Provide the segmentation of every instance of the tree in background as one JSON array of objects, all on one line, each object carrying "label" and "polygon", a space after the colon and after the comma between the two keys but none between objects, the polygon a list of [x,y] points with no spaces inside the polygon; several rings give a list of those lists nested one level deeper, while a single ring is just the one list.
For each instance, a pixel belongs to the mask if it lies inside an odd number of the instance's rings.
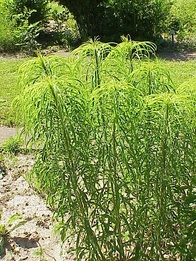
[{"label": "tree in background", "polygon": [[120,39],[120,36],[129,34],[133,39],[154,39],[160,36],[165,28],[166,23],[165,23],[171,7],[171,0],[117,0],[119,1],[111,0],[78,0],[73,2],[72,0],[60,0],[61,5],[65,5],[74,16],[78,24],[81,36],[84,40],[89,37],[99,36],[103,40],[116,40]]}]

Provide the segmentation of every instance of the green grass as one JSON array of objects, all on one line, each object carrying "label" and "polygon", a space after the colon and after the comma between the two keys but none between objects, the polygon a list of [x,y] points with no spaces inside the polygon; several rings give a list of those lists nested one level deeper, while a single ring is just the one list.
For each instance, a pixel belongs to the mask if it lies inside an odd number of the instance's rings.
[{"label": "green grass", "polygon": [[196,60],[182,61],[167,61],[163,60],[163,63],[169,71],[170,71],[172,80],[176,86],[178,86],[184,82],[191,80],[192,82],[196,82]]},{"label": "green grass", "polygon": [[4,125],[11,126],[15,124],[15,119],[14,114],[11,109],[11,104],[13,100],[19,93],[19,91],[17,87],[18,71],[19,68],[22,63],[28,59],[24,58],[26,59],[12,58],[0,58],[0,125]]}]

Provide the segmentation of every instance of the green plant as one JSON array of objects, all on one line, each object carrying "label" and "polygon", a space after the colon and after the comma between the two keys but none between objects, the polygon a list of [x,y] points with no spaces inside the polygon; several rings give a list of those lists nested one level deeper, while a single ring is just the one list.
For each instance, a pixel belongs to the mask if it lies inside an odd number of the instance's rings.
[{"label": "green plant", "polygon": [[[17,85],[18,79],[18,70],[21,65],[31,59],[31,57],[21,58],[11,58],[5,57],[2,59],[0,59],[0,80],[1,84],[0,89],[0,108],[1,112],[0,117],[0,125],[7,126],[12,126],[21,125],[21,119],[16,120],[15,113],[11,107],[12,101],[20,92],[20,90]],[[182,61],[173,61],[159,60],[163,67],[167,67],[170,72],[172,80],[176,86],[180,85],[188,80],[193,83],[195,81],[196,73],[195,66],[196,60]]]},{"label": "green plant", "polygon": [[24,21],[24,24],[20,27],[19,27],[17,32],[17,36],[16,36],[19,40],[17,45],[30,54],[30,55],[35,54],[35,53],[39,48],[40,50],[41,45],[42,44],[38,43],[37,39],[40,33],[40,32],[43,28],[42,26],[41,28],[40,22],[37,22],[33,24],[28,25],[27,21]]},{"label": "green plant", "polygon": [[11,5],[12,15],[14,15],[25,14],[27,10],[30,14],[28,18],[28,22],[29,24],[33,24],[37,22],[45,22],[47,19],[49,13],[49,9],[48,5],[49,1],[47,0],[38,0],[34,1],[34,0],[14,0],[10,3],[9,1],[8,5]]},{"label": "green plant", "polygon": [[[17,214],[15,214],[10,217],[7,223],[8,224],[0,224],[0,256],[4,254],[5,250],[5,245],[4,245],[7,240],[11,237],[11,232],[18,228],[19,227],[25,224],[27,222],[24,220],[22,220],[22,216]],[[0,214],[0,218],[1,220],[1,216]],[[17,222],[17,223],[15,222],[16,220]],[[14,224],[15,223],[17,224]]]},{"label": "green plant", "polygon": [[33,23],[29,23],[29,19],[33,13],[37,11],[33,10],[29,10],[25,7],[22,14],[14,14],[13,13],[12,18],[15,22],[17,26],[15,30],[15,38],[17,42],[16,43],[17,46],[20,46],[20,48],[26,51],[30,54],[34,54],[36,50],[38,50],[41,45],[41,44],[38,43],[37,39],[40,33],[43,29],[42,22],[40,21]]},{"label": "green plant", "polygon": [[53,260],[56,261],[57,261],[54,257],[50,255],[42,248],[40,244],[39,245],[40,249],[34,253],[34,256],[39,257],[39,260],[41,261],[45,261],[49,260],[47,259],[48,257]]},{"label": "green plant", "polygon": [[64,31],[62,35],[62,41],[64,45],[70,48],[72,48],[77,45],[81,38],[79,31],[79,29],[75,19],[74,18],[70,13],[66,22],[66,26]]},{"label": "green plant", "polygon": [[56,30],[60,32],[64,29],[65,23],[67,21],[69,12],[66,8],[62,8],[61,10],[55,9],[51,12],[51,18],[55,21],[56,25]]},{"label": "green plant", "polygon": [[86,0],[76,0],[74,6],[72,0],[59,0],[60,4],[65,5],[73,15],[77,23],[82,40],[87,40],[89,36],[92,38],[98,35],[103,41],[120,41],[120,36],[123,34],[130,34],[132,39],[141,39],[146,40],[153,39],[160,35],[165,27],[165,23],[171,6],[170,0],[131,0],[133,1],[123,0],[116,1],[110,0],[96,0],[92,1]]},{"label": "green plant", "polygon": [[6,152],[16,155],[19,151],[20,153],[21,147],[20,147],[21,145],[21,139],[18,137],[12,137],[8,139],[7,139],[2,146],[2,149]]},{"label": "green plant", "polygon": [[0,0],[0,36],[1,34],[0,41],[0,52],[4,50],[6,51],[16,49],[14,48],[15,40],[14,35],[15,25],[14,21],[10,20],[10,15],[9,8],[5,6],[5,1]]},{"label": "green plant", "polygon": [[77,24],[73,16],[66,7],[61,5],[56,2],[51,2],[49,6],[50,8],[50,19],[53,21],[51,30],[52,30],[54,37],[55,41],[59,42],[57,43],[59,44],[69,48],[75,46],[78,41],[80,37],[80,36]]},{"label": "green plant", "polygon": [[39,47],[40,45],[37,40],[40,32],[43,28],[40,21],[34,23],[30,23],[29,20],[32,15],[37,10],[30,10],[24,7],[22,13],[17,13],[14,9],[12,5],[14,3],[2,0],[0,3],[0,9],[2,14],[0,17],[0,21],[2,21],[0,28],[1,35],[0,44],[0,50],[3,51],[10,51],[8,52],[19,50],[22,48],[31,53]]},{"label": "green plant", "polygon": [[48,260],[44,257],[46,256],[55,261],[57,260],[52,256],[47,253],[42,247],[39,243],[38,241],[39,246],[39,250],[37,251],[35,251],[33,255],[38,258],[39,256],[39,260],[42,261],[46,261]]},{"label": "green plant", "polygon": [[168,25],[169,29],[174,29],[176,34],[176,38],[179,42],[183,42],[189,47],[195,48],[196,36],[196,4],[194,0],[188,0],[185,2],[181,0],[175,0],[173,5],[170,11],[170,16],[168,16]]},{"label": "green plant", "polygon": [[177,260],[193,260],[195,256],[195,223],[193,219],[195,212],[194,206],[195,176],[195,112],[196,93],[194,83],[174,86],[167,70],[161,66],[158,60],[154,61],[149,59],[155,52],[155,45],[149,42],[134,42],[126,38],[118,45],[91,40],[75,50],[69,59],[53,57],[44,58],[40,56],[22,67],[20,82],[22,96],[16,99],[15,104],[19,106],[26,132],[31,134],[34,142],[39,141],[42,146],[41,152],[37,156],[37,160],[34,169],[42,189],[48,194],[48,202],[56,213],[56,218],[60,221],[57,227],[64,242],[70,236],[75,243],[74,249],[78,260]]},{"label": "green plant", "polygon": [[114,27],[108,22],[106,29],[109,36],[111,31],[113,35],[119,36],[123,34],[127,35],[128,33],[132,39],[149,40],[155,40],[160,37],[162,33],[166,28],[166,24],[165,22],[170,10],[171,6],[171,2],[166,0],[167,1],[154,0],[156,1],[146,0],[140,0],[138,1],[109,1],[109,8],[106,9],[106,13],[108,12],[107,18],[110,20],[111,19],[114,24]]}]

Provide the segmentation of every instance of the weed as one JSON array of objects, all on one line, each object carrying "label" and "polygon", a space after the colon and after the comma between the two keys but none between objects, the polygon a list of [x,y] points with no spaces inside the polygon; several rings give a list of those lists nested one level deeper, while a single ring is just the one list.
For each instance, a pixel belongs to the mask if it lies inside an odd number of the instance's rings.
[{"label": "weed", "polygon": [[34,252],[34,254],[32,254],[36,257],[39,257],[39,260],[42,261],[46,261],[48,260],[44,257],[46,256],[55,261],[57,260],[52,256],[47,253],[42,247],[38,241],[39,246],[39,250]]},{"label": "weed", "polygon": [[[10,238],[11,234],[11,232],[18,228],[19,227],[25,224],[27,222],[24,220],[22,220],[22,216],[17,214],[11,216],[8,221],[7,224],[0,224],[0,255],[3,255],[5,251],[5,245],[4,245],[6,241]],[[19,221],[15,224],[14,226],[15,221]],[[0,218],[1,220],[1,216],[0,214]]]},{"label": "weed", "polygon": [[8,139],[7,139],[2,146],[2,149],[6,152],[11,153],[9,154],[13,154],[15,155],[21,151],[21,139],[18,137],[12,137]]}]

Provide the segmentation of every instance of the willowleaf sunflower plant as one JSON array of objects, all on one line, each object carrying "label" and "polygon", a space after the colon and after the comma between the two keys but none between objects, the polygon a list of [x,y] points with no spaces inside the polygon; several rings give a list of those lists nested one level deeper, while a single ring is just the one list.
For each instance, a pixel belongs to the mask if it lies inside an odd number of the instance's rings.
[{"label": "willowleaf sunflower plant", "polygon": [[39,56],[24,64],[20,69],[20,82],[21,94],[15,101],[15,107],[19,106],[25,132],[32,135],[32,141],[40,146],[34,170],[41,187],[48,196],[48,202],[55,212],[62,241],[72,238],[72,249],[76,254],[77,260],[193,260],[195,256],[195,189],[196,182],[195,173],[195,133],[196,93],[194,84],[174,86],[167,69],[163,68],[155,56],[155,44],[148,42],[135,42],[124,38],[121,44],[103,43],[92,39],[75,50],[69,58],[49,57]]}]

